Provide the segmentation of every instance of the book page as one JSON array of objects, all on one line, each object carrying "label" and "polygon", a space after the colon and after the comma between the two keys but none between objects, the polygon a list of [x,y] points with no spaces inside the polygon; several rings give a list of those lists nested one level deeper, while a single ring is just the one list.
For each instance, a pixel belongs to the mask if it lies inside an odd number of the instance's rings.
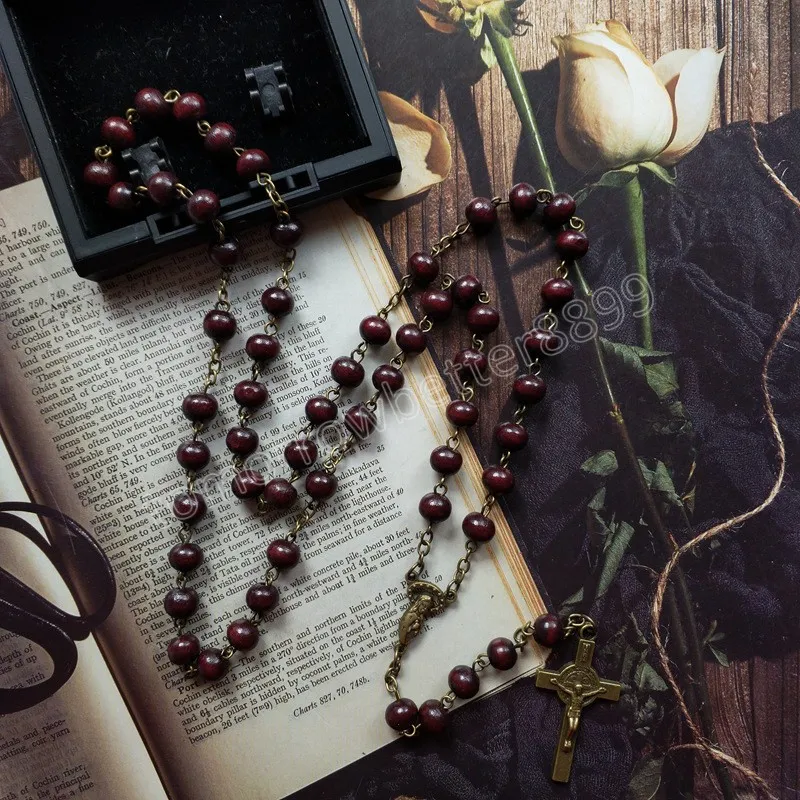
[{"label": "book page", "polygon": [[[94,639],[77,642],[79,664],[72,676],[56,695],[29,709],[2,717],[0,728],[0,800],[58,800],[77,796],[85,800],[105,800],[112,796],[121,800],[158,800],[166,795],[142,740]],[[46,557],[21,535],[0,531],[0,564],[33,590],[68,613],[77,614],[76,605],[61,577]],[[39,645],[0,628],[0,688],[37,684],[50,674],[50,657]],[[5,447],[0,438],[0,502],[28,502],[28,497]],[[15,514],[41,530],[37,520],[32,514]]]},{"label": "book page", "polygon": [[[100,540],[117,572],[121,596],[100,634],[100,643],[155,758],[170,795],[176,798],[281,798],[397,738],[382,720],[389,698],[383,682],[405,597],[403,575],[413,562],[421,522],[416,505],[437,481],[427,455],[449,435],[443,414],[447,393],[427,353],[413,360],[406,376],[406,390],[391,408],[381,405],[379,429],[340,464],[338,492],[300,536],[301,564],[279,577],[280,601],[254,651],[236,655],[229,675],[216,685],[187,680],[165,659],[172,628],[161,603],[174,578],[165,556],[179,528],[169,509],[183,482],[174,451],[190,430],[179,409],[183,396],[202,385],[209,346],[200,325],[216,294],[216,271],[200,246],[103,285],[80,280],[71,269],[40,182],[36,181],[0,193],[3,244],[0,249],[2,367],[8,386],[1,421],[30,486],[56,497],[59,507],[85,525]],[[271,477],[287,475],[282,450],[303,423],[304,400],[330,386],[329,363],[358,344],[358,321],[386,303],[396,282],[369,226],[342,202],[304,214],[305,231],[292,281],[296,310],[281,324],[282,353],[264,376],[272,397],[251,424],[261,433],[262,449],[248,463]],[[289,531],[293,515],[258,517],[229,491],[232,472],[223,437],[237,419],[231,388],[250,373],[243,341],[264,324],[259,295],[277,278],[276,254],[264,233],[251,232],[241,238],[247,257],[231,278],[230,293],[240,332],[225,348],[219,386],[220,413],[204,436],[213,458],[198,484],[211,508],[195,535],[207,558],[190,582],[201,594],[200,610],[188,627],[207,645],[222,646],[226,623],[245,614],[244,592],[264,574],[266,544]],[[444,694],[450,667],[471,662],[493,636],[507,635],[542,610],[542,603],[505,521],[496,509],[497,537],[477,554],[454,607],[428,624],[433,630],[410,646],[400,678],[401,693],[421,701]],[[427,575],[446,584],[464,547],[460,518],[481,505],[480,465],[467,442],[464,468],[451,482],[452,518],[437,527]],[[532,647],[510,673],[483,672],[482,689],[489,692],[540,664],[543,653]],[[391,343],[365,359],[366,375],[395,352]],[[412,318],[403,303],[389,318],[394,327]],[[367,399],[372,390],[369,379],[344,402]]]}]

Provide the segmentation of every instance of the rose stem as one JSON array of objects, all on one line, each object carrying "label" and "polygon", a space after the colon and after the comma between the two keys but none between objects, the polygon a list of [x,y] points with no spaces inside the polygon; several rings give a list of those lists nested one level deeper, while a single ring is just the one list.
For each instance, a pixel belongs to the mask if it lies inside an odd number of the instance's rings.
[{"label": "rose stem", "polygon": [[515,54],[509,39],[496,31],[489,22],[485,22],[484,28],[512,97],[526,138],[531,148],[542,179],[548,188],[554,185],[553,179],[541,136],[528,94],[524,85]]},{"label": "rose stem", "polygon": [[[679,605],[687,624],[685,631],[673,592],[667,594],[667,610],[671,621],[670,629],[678,645],[676,649],[686,671],[691,677],[685,694],[688,706],[698,717],[705,737],[712,742],[716,742],[715,728],[708,697],[702,655],[692,603],[683,570],[678,566],[673,571],[675,593],[680,598]],[[646,517],[656,535],[663,558],[668,559],[673,550],[672,541],[665,527],[643,474],[619,404],[616,399],[599,337],[592,339],[592,353],[608,411],[644,505]],[[509,39],[495,31],[489,22],[484,27],[513,100],[544,186],[554,193],[555,184],[532,107]],[[728,800],[735,800],[735,795],[728,771],[725,766],[714,760],[713,765],[723,796]],[[591,320],[598,323],[591,301],[592,291],[585,279],[578,262],[574,262],[574,273],[581,291],[587,302],[587,314]],[[695,695],[695,689],[699,695],[699,702]]]},{"label": "rose stem", "polygon": [[630,232],[636,273],[644,284],[640,288],[640,310],[633,314],[640,319],[642,346],[649,350],[653,350],[653,338],[652,323],[648,299],[650,295],[649,291],[643,291],[645,287],[649,287],[647,256],[645,234],[643,194],[638,176],[634,176],[632,180],[622,187]]}]

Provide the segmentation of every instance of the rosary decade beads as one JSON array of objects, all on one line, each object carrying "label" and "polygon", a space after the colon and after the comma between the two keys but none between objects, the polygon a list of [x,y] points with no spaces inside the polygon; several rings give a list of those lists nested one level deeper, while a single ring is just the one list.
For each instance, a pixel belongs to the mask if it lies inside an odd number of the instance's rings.
[{"label": "rosary decade beads", "polygon": [[[480,672],[490,666],[510,670],[531,638],[548,649],[576,633],[579,637],[576,661],[556,673],[539,670],[536,685],[556,691],[566,705],[552,779],[568,780],[581,709],[598,699],[618,700],[619,685],[599,679],[591,665],[596,627],[585,615],[571,615],[565,623],[550,613],[522,625],[510,638],[496,637],[471,665],[456,665],[448,675],[448,693],[419,705],[401,695],[398,682],[403,655],[428,620],[453,605],[480,546],[493,538],[496,529],[490,515],[498,497],[512,492],[516,481],[509,465],[513,454],[526,446],[529,437],[522,422],[529,407],[544,399],[547,385],[541,376],[543,361],[561,351],[564,335],[556,330],[556,312],[575,296],[568,277],[570,263],[588,252],[588,240],[573,197],[520,183],[511,188],[507,199],[475,197],[465,208],[466,220],[436,242],[430,253],[412,253],[397,289],[378,312],[360,321],[360,341],[349,354],[336,358],[329,369],[333,385],[306,400],[303,424],[283,451],[289,474],[268,479],[245,462],[259,448],[259,435],[249,424],[252,414],[269,400],[262,378],[269,362],[279,354],[278,324],[294,309],[290,278],[302,232],[269,175],[270,160],[263,150],[235,147],[236,133],[232,125],[205,121],[206,103],[199,94],[145,89],[139,91],[124,117],[110,117],[101,125],[102,144],[83,173],[87,184],[106,190],[109,206],[126,212],[147,198],[162,207],[185,199],[187,216],[197,224],[209,224],[213,234],[208,256],[221,269],[216,301],[203,320],[203,331],[213,342],[202,387],[183,398],[182,411],[192,424],[191,437],[178,447],[176,457],[186,476],[186,489],[174,498],[171,509],[180,523],[179,540],[167,555],[178,575],[163,604],[177,632],[166,648],[169,660],[191,675],[214,681],[225,675],[236,652],[254,649],[260,637],[259,626],[279,602],[278,575],[299,563],[298,536],[338,488],[337,468],[358,442],[366,440],[376,426],[378,406],[404,386],[403,370],[409,358],[426,350],[433,325],[445,321],[460,308],[472,342],[454,356],[459,396],[445,408],[453,434],[430,454],[429,463],[439,478],[417,507],[427,526],[418,536],[417,559],[405,576],[408,604],[400,619],[384,684],[393,699],[385,711],[386,724],[404,736],[444,731],[456,699],[470,699],[480,691]],[[264,577],[247,590],[245,600],[250,616],[230,621],[221,646],[205,646],[185,627],[200,603],[197,592],[187,584],[190,573],[203,562],[203,550],[192,541],[194,526],[207,513],[207,499],[194,488],[198,474],[210,461],[210,450],[200,437],[217,413],[219,404],[212,392],[222,368],[222,348],[238,329],[227,292],[230,269],[240,260],[240,248],[219,219],[220,202],[214,191],[203,189],[192,192],[170,172],[156,172],[143,187],[119,181],[112,150],[135,145],[134,122],[140,118],[156,124],[172,115],[179,122],[194,123],[209,152],[234,158],[237,175],[264,187],[277,216],[268,234],[283,250],[278,281],[264,290],[261,300],[267,318],[262,331],[250,335],[244,347],[252,362],[250,374],[233,387],[239,422],[225,436],[233,467],[232,492],[237,498],[254,501],[259,516],[297,504],[301,477],[306,496],[286,535],[267,544]],[[468,232],[481,237],[496,225],[499,207],[507,205],[518,222],[536,216],[553,235],[554,247],[560,258],[556,273],[541,286],[544,312],[521,342],[529,358],[525,371],[513,383],[512,396],[517,406],[511,420],[499,422],[493,434],[501,452],[497,463],[483,469],[484,500],[480,511],[468,513],[462,521],[466,549],[445,589],[424,579],[425,559],[432,549],[435,527],[452,515],[446,480],[461,469],[460,438],[479,418],[474,387],[489,368],[484,339],[498,328],[500,316],[477,277],[440,274],[439,258]],[[321,428],[337,422],[343,394],[360,386],[366,378],[362,362],[369,348],[383,348],[393,338],[388,316],[411,291],[418,291],[423,315],[419,322],[401,325],[394,334],[397,351],[372,373],[373,394],[364,402],[353,403],[343,414],[344,437],[321,458],[317,442]]]}]

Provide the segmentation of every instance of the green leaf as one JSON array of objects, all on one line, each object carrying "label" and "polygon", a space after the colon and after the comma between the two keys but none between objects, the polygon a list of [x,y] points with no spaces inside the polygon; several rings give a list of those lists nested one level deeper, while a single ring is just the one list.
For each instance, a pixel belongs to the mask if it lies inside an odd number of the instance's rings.
[{"label": "green leaf", "polygon": [[643,362],[645,374],[649,385],[660,399],[662,400],[670,395],[678,392],[679,388],[677,373],[677,369],[674,362],[669,358],[665,358],[664,360],[647,363]]},{"label": "green leaf", "polygon": [[618,468],[618,464],[616,454],[613,450],[603,450],[593,455],[585,461],[583,463],[580,468],[584,473],[596,475],[600,477],[605,477],[615,472]]},{"label": "green leaf", "polygon": [[633,164],[605,172],[593,183],[589,184],[573,194],[576,202],[580,203],[594,191],[599,188],[620,188],[626,185],[637,177],[639,169],[639,164]]},{"label": "green leaf", "polygon": [[723,651],[718,648],[714,646],[709,644],[708,647],[711,653],[714,657],[718,663],[724,667],[730,667],[729,657]]},{"label": "green leaf", "polygon": [[682,505],[681,499],[678,495],[671,475],[665,464],[659,460],[655,461],[655,466],[652,467],[643,459],[639,457],[638,462],[646,482],[651,491],[662,496],[665,501],[674,506],[679,507]]},{"label": "green leaf", "polygon": [[641,691],[654,692],[663,692],[668,690],[668,685],[661,676],[646,660],[642,659],[636,670],[634,678],[636,687]]},{"label": "green leaf", "polygon": [[664,797],[662,790],[662,775],[664,763],[664,756],[645,756],[636,763],[632,772],[627,794],[625,800],[657,800]]},{"label": "green leaf", "polygon": [[609,531],[601,558],[601,563],[596,593],[594,599],[603,596],[613,582],[619,570],[623,558],[634,534],[634,527],[623,519],[609,526]]},{"label": "green leaf", "polygon": [[671,186],[675,186],[676,178],[676,173],[674,169],[670,170],[654,162],[641,162],[639,166],[649,171],[660,180]]},{"label": "green leaf", "polygon": [[493,68],[497,63],[496,55],[489,39],[484,36],[481,46],[480,54],[483,64],[489,69]]}]

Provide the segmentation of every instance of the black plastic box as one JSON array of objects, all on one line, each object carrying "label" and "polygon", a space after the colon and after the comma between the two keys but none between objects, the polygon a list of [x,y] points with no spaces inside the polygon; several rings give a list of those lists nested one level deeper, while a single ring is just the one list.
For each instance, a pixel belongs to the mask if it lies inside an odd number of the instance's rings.
[{"label": "black plastic box", "polygon": [[[198,92],[207,99],[209,122],[227,121],[237,129],[237,145],[264,149],[271,157],[274,182],[293,209],[396,181],[401,168],[397,152],[344,0],[128,0],[122,3],[84,2],[39,3],[34,0],[4,0],[0,5],[0,44],[4,65],[77,273],[95,281],[123,273],[142,263],[209,239],[208,228],[192,224],[182,207],[154,214],[151,204],[127,217],[107,207],[104,194],[83,184],[82,172],[100,141],[99,128],[105,117],[124,115],[138,89],[149,86]],[[152,128],[136,123],[139,144],[160,134],[179,179],[192,189],[210,188],[222,198],[222,220],[230,231],[269,219],[273,211],[263,188],[255,182],[245,186],[236,176],[233,159],[208,155],[194,125]],[[250,96],[245,70],[282,61],[292,90],[295,110],[277,120],[259,111]],[[123,180],[128,177],[117,160]]]}]

